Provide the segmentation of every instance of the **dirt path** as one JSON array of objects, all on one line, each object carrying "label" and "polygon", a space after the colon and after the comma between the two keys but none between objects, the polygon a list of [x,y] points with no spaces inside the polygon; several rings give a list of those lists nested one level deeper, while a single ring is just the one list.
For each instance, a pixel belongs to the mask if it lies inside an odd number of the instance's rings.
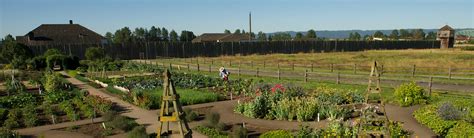
[{"label": "dirt path", "polygon": [[[147,126],[146,127],[147,134],[148,133],[155,133],[159,125],[158,116],[158,112],[156,111],[143,109],[134,105],[131,104],[118,98],[107,94],[91,86],[80,81],[75,78],[69,77],[70,78],[65,78],[71,83],[79,88],[88,90],[91,95],[95,95],[100,96],[115,103],[119,106],[125,109],[125,111],[122,115],[137,119],[135,121],[139,124]],[[193,132],[193,137],[204,137],[203,135],[196,132]],[[113,137],[126,137],[126,135],[124,134],[118,134],[120,135],[110,136]],[[171,123],[170,128],[172,129],[175,127]],[[68,76],[65,72],[61,72],[63,75]]]},{"label": "dirt path", "polygon": [[[39,134],[44,135],[41,133],[56,129],[64,128],[72,126],[89,124],[92,123],[90,119],[86,119],[84,120],[75,121],[71,122],[67,122],[55,124],[40,126],[36,127],[26,128],[15,130],[18,132],[23,135],[37,135]],[[95,123],[100,122],[102,122],[102,118],[95,118],[94,121]]]},{"label": "dirt path", "polygon": [[415,110],[421,107],[420,105],[409,107],[402,107],[395,105],[391,105],[389,104],[385,106],[387,117],[391,120],[402,122],[403,122],[403,128],[406,130],[413,131],[413,136],[417,136],[422,138],[435,137],[436,137],[435,133],[427,127],[422,125],[419,123],[417,121],[412,115]]}]

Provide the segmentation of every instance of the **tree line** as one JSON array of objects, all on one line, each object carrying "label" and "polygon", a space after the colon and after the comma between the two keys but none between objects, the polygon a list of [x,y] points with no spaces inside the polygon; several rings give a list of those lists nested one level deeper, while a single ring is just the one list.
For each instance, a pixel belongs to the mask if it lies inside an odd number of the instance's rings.
[{"label": "tree line", "polygon": [[192,39],[196,38],[195,34],[191,31],[185,30],[181,31],[180,35],[174,30],[169,31],[165,27],[161,27],[163,28],[153,26],[149,28],[149,29],[141,27],[136,28],[132,31],[129,27],[124,27],[119,29],[114,32],[116,33],[106,32],[105,36],[109,42],[116,43],[129,43],[146,42],[155,41],[155,42],[159,41],[166,42],[189,41],[194,40]]},{"label": "tree line", "polygon": [[424,32],[423,29],[415,29],[411,30],[403,29],[396,30],[398,29],[394,29],[391,33],[387,35],[380,31],[373,32],[375,33],[371,35],[366,35],[363,37],[357,32],[351,32],[349,35],[348,40],[371,40],[375,38],[378,38],[384,40],[436,40],[437,35],[436,32],[431,31],[427,33]]}]

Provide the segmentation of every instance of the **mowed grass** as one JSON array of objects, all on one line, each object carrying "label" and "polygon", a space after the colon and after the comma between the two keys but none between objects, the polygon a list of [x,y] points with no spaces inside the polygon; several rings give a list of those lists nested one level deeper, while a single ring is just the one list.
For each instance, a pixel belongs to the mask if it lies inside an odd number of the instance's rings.
[{"label": "mowed grass", "polygon": [[[176,88],[176,90],[180,97],[180,103],[183,105],[190,105],[202,103],[206,103],[218,101],[220,98],[219,94],[207,91],[208,90],[202,89],[186,89]],[[152,96],[157,97],[161,97],[163,93],[163,89],[161,88],[157,89],[154,89],[145,91],[145,92],[149,92]]]}]

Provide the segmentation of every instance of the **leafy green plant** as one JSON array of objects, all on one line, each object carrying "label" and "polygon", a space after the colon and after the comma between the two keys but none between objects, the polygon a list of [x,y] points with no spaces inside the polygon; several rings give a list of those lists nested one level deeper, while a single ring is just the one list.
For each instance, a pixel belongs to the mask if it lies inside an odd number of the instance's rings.
[{"label": "leafy green plant", "polygon": [[464,122],[466,121],[461,121],[457,123],[453,128],[449,129],[448,133],[447,133],[446,137],[451,138],[471,137],[474,136],[474,125],[472,123]]},{"label": "leafy green plant", "polygon": [[462,112],[458,109],[452,104],[448,102],[444,102],[446,103],[442,103],[438,108],[437,112],[440,117],[445,120],[459,120],[463,116]]},{"label": "leafy green plant", "polygon": [[451,127],[452,128],[456,123],[456,121],[451,121],[445,120],[438,116],[437,111],[437,105],[433,104],[435,105],[428,105],[421,108],[417,110],[413,113],[415,119],[422,124],[426,126],[432,130],[438,135],[443,136],[445,136]]},{"label": "leafy green plant", "polygon": [[120,115],[116,117],[110,122],[109,121],[109,125],[114,128],[120,129],[124,131],[128,131],[132,129],[136,126],[138,126],[138,125],[133,119],[123,116]]},{"label": "leafy green plant", "polygon": [[240,125],[239,125],[232,127],[232,137],[235,138],[247,138],[248,136],[248,130]]},{"label": "leafy green plant", "polygon": [[59,108],[64,112],[65,112],[67,117],[68,117],[69,120],[74,121],[78,120],[79,119],[79,115],[76,112],[73,105],[70,101],[64,101],[59,104]]},{"label": "leafy green plant", "polygon": [[7,128],[7,129],[11,129],[20,127],[20,124],[18,123],[20,111],[17,109],[12,109],[10,110],[9,111],[9,112],[7,116],[7,120],[4,121],[3,126]]},{"label": "leafy green plant", "polygon": [[217,130],[218,129],[202,126],[198,126],[194,129],[198,132],[207,136],[211,138],[227,138],[228,136],[228,135]]},{"label": "leafy green plant", "polygon": [[189,108],[185,108],[183,109],[185,114],[185,118],[187,122],[191,122],[197,119],[199,116],[196,112],[193,111]]},{"label": "leafy green plant", "polygon": [[425,103],[427,98],[424,94],[424,91],[422,87],[418,86],[415,82],[410,82],[412,83],[406,83],[402,84],[397,88],[395,90],[395,96],[401,106],[409,106],[418,104]]},{"label": "leafy green plant", "polygon": [[205,117],[207,124],[205,125],[212,128],[216,128],[219,123],[220,119],[220,114],[216,112],[212,112],[205,115],[207,116]]},{"label": "leafy green plant", "polygon": [[21,138],[21,135],[17,132],[7,128],[1,127],[0,128],[0,137],[3,138]]},{"label": "leafy green plant", "polygon": [[259,138],[273,138],[277,137],[281,138],[285,137],[283,138],[290,138],[294,137],[291,132],[284,130],[273,130],[275,131],[270,131],[266,132],[259,136]]},{"label": "leafy green plant", "polygon": [[128,131],[127,137],[130,138],[144,138],[148,137],[147,132],[146,134],[146,130],[144,126],[138,126],[134,127],[129,133]]},{"label": "leafy green plant", "polygon": [[23,108],[22,107],[23,120],[24,124],[28,127],[33,127],[37,125],[38,121],[38,117],[36,113],[36,109],[35,109],[34,105],[29,105],[27,106]]}]

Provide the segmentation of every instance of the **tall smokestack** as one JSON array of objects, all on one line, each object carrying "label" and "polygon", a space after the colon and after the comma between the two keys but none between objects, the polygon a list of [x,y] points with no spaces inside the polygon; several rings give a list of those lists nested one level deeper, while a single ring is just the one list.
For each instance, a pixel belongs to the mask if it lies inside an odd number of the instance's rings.
[{"label": "tall smokestack", "polygon": [[73,20],[69,20],[69,24],[73,24]]},{"label": "tall smokestack", "polygon": [[252,39],[252,35],[251,37],[252,30],[251,17],[251,12],[249,12],[249,41],[253,40]]}]

